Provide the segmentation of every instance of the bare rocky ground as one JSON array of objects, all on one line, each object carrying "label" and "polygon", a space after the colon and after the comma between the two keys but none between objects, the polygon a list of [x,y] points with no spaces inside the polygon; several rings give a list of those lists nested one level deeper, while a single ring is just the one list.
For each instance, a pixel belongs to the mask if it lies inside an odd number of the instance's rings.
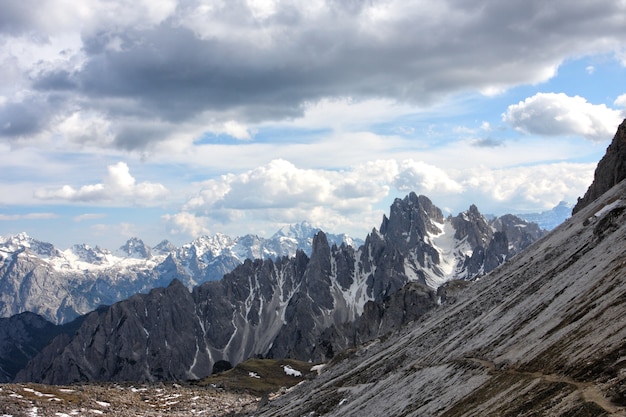
[{"label": "bare rocky ground", "polygon": [[171,383],[145,384],[93,384],[62,386],[55,386],[26,383],[21,384],[0,384],[0,417],[36,417],[99,416],[99,415],[139,417],[178,416],[224,416],[249,412],[257,408],[259,398],[248,394],[240,394],[226,391],[211,387],[201,387],[192,385]]}]

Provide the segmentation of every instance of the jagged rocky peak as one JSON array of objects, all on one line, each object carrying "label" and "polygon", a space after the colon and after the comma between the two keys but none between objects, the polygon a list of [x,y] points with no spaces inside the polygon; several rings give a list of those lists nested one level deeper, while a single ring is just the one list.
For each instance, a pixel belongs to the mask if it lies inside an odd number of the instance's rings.
[{"label": "jagged rocky peak", "polygon": [[608,147],[605,154],[598,164],[594,174],[594,180],[582,198],[579,198],[577,203],[572,210],[573,215],[594,201],[600,196],[617,184],[626,178],[626,118],[618,128],[612,142]]},{"label": "jagged rocky peak", "polygon": [[428,197],[411,192],[403,199],[396,198],[391,206],[389,219],[384,215],[380,230],[381,234],[389,238],[400,238],[404,237],[409,244],[414,244],[418,241],[422,240],[427,233],[432,233],[436,234],[441,233],[440,229],[434,222],[442,224],[444,220],[443,214],[440,209],[434,205]]},{"label": "jagged rocky peak", "polygon": [[154,254],[161,255],[166,255],[176,251],[177,247],[168,240],[164,240],[157,244],[154,248],[153,246],[152,251]]},{"label": "jagged rocky peak", "polygon": [[81,261],[89,263],[96,265],[101,265],[107,262],[107,256],[111,254],[109,251],[98,246],[94,248],[86,244],[75,244],[68,250],[72,253]]},{"label": "jagged rocky peak", "polygon": [[8,252],[17,252],[27,250],[43,258],[60,256],[60,251],[54,247],[51,243],[42,242],[31,237],[25,233],[21,233],[5,237],[0,237],[0,248],[1,248]]},{"label": "jagged rocky peak", "polygon": [[493,232],[487,221],[474,204],[472,204],[467,211],[462,212],[458,215],[452,218],[451,222],[455,230],[455,238],[458,240],[462,240],[466,239],[472,248],[479,246],[485,246],[488,241],[493,237]]},{"label": "jagged rocky peak", "polygon": [[124,245],[120,247],[118,253],[123,257],[130,258],[147,259],[151,259],[151,248],[145,244],[142,240],[136,237],[133,237],[127,241]]},{"label": "jagged rocky peak", "polygon": [[510,250],[514,254],[519,253],[535,241],[544,236],[547,232],[536,223],[527,221],[511,214],[506,214],[495,219],[491,222],[491,226],[497,231],[505,233],[508,240]]},{"label": "jagged rocky peak", "polygon": [[303,222],[282,227],[272,236],[274,237],[289,237],[297,239],[308,238],[320,229],[314,227],[309,223],[303,220]]}]

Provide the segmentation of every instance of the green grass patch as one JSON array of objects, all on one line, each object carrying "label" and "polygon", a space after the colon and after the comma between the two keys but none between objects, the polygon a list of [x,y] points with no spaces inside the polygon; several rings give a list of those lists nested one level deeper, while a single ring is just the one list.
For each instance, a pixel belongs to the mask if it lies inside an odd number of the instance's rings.
[{"label": "green grass patch", "polygon": [[[237,365],[232,369],[218,374],[212,375],[197,382],[201,386],[213,386],[230,391],[245,392],[258,396],[262,396],[279,390],[282,388],[288,388],[316,375],[316,372],[311,372],[311,367],[315,364],[289,359],[280,360],[268,359],[251,359]],[[285,366],[301,373],[301,376],[289,375],[285,370]]]}]

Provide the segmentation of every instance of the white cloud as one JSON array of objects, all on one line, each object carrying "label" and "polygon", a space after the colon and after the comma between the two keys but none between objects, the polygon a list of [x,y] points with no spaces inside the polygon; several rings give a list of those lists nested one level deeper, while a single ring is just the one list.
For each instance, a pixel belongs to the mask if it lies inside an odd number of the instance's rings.
[{"label": "white cloud", "polygon": [[501,169],[476,168],[465,173],[466,177],[462,182],[468,194],[472,195],[477,204],[486,206],[498,213],[514,210],[522,211],[530,209],[535,211],[539,207],[546,209],[552,208],[561,201],[575,202],[577,198],[581,196],[592,181],[595,164],[556,163]]},{"label": "white cloud", "polygon": [[376,98],[359,100],[351,97],[338,97],[332,98],[326,97],[319,100],[306,102],[302,107],[303,115],[290,122],[289,125],[296,127],[317,129],[330,127],[336,130],[355,129],[402,116],[420,111],[419,107],[400,103],[391,99]]},{"label": "white cloud", "polygon": [[[342,171],[301,169],[284,160],[275,160],[264,166],[239,174],[231,174],[203,183],[200,191],[189,199],[181,211],[163,217],[171,233],[195,236],[208,233],[209,227],[216,231],[235,230],[239,233],[258,233],[262,230],[272,232],[283,224],[306,220],[327,230],[347,232],[359,237],[378,225],[382,214],[388,211],[387,202],[411,191],[428,196],[438,207],[450,207],[454,213],[465,209],[474,202],[482,212],[501,214],[514,211],[549,209],[563,200],[573,202],[585,192],[593,177],[594,164],[554,163],[496,169],[485,167],[455,170],[453,175],[423,161],[405,160],[401,162],[390,160],[371,161]],[[235,228],[237,224],[245,225],[240,229]]]},{"label": "white cloud", "polygon": [[84,185],[77,189],[69,185],[65,185],[58,189],[49,189],[39,190],[35,192],[35,197],[40,199],[49,200],[62,200],[84,202],[90,202],[109,201],[118,202],[130,201],[136,204],[143,205],[154,201],[166,195],[168,191],[164,186],[158,183],[143,182],[136,184],[135,178],[131,175],[127,164],[123,162],[116,163],[118,164],[108,166],[107,173],[102,183]]},{"label": "white cloud", "polygon": [[372,161],[339,171],[319,169],[302,169],[287,161],[279,159],[257,168],[238,174],[230,174],[203,183],[201,189],[187,201],[181,212],[164,217],[172,229],[195,236],[206,231],[209,223],[213,228],[239,222],[249,224],[297,222],[306,220],[318,225],[335,229],[339,225],[344,230],[364,227],[369,228],[378,223],[380,212],[372,210],[374,206],[387,198],[393,188],[403,192],[413,191],[424,194],[436,192],[440,195],[456,194],[462,191],[462,186],[438,168],[420,161],[406,160],[399,163],[394,160],[384,160]]},{"label": "white cloud", "polygon": [[170,234],[176,235],[177,234],[185,234],[194,237],[209,234],[210,230],[207,225],[208,221],[207,217],[200,217],[188,212],[182,212],[171,215],[167,214],[161,217],[166,223]]},{"label": "white cloud", "polygon": [[102,146],[110,145],[114,140],[114,135],[112,131],[110,122],[100,115],[96,114],[88,114],[79,110],[70,114],[55,126],[56,133],[71,143],[82,144],[88,144]]},{"label": "white cloud", "polygon": [[252,137],[246,126],[235,121],[232,120],[224,123],[223,132],[237,139],[244,140],[250,140]]},{"label": "white cloud", "polygon": [[527,133],[550,136],[567,135],[578,135],[592,141],[605,141],[611,139],[617,127],[623,118],[620,111],[608,108],[605,104],[596,105],[589,103],[585,98],[578,96],[571,97],[563,93],[537,93],[537,94],[509,107],[502,117],[504,121],[519,130]]},{"label": "white cloud", "polygon": [[[618,96],[614,102],[615,105],[621,107],[626,108],[626,94],[621,94],[623,95]],[[623,116],[626,117],[626,115]]]},{"label": "white cloud", "polygon": [[451,193],[457,193],[461,192],[463,188],[460,184],[449,177],[446,172],[436,167],[420,161],[407,160],[402,162],[399,168],[399,172],[394,179],[393,184],[397,190],[408,192],[411,191],[427,194],[435,191],[442,194]]}]

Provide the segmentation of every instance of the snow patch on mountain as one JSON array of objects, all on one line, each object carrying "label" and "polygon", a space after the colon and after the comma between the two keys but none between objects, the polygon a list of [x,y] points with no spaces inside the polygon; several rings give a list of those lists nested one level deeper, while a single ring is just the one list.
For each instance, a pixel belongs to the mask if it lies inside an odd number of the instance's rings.
[{"label": "snow patch on mountain", "polygon": [[[463,265],[463,260],[472,256],[473,250],[471,246],[466,239],[459,240],[455,238],[456,231],[450,219],[445,219],[443,223],[434,223],[439,229],[441,233],[436,233],[428,232],[425,238],[429,244],[435,248],[439,255],[439,263],[436,272],[426,273],[426,284],[430,287],[434,289],[451,280],[457,278],[461,274]],[[468,220],[467,215],[463,213],[464,218]]]}]

